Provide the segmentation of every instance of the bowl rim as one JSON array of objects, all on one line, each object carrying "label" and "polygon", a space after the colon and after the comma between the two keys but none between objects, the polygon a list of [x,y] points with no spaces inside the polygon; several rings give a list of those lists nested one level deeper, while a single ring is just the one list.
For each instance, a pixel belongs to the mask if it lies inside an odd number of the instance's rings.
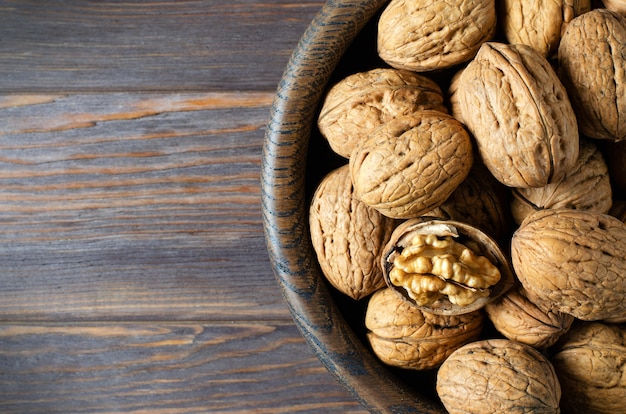
[{"label": "bowl rim", "polygon": [[297,328],[325,367],[353,397],[371,412],[410,413],[445,413],[441,407],[392,374],[366,347],[347,324],[325,284],[309,236],[305,188],[305,168],[309,140],[318,104],[334,70],[346,50],[365,25],[390,0],[328,0],[307,28],[293,52],[277,88],[265,134],[261,167],[261,203],[263,227],[269,258],[276,278]]}]

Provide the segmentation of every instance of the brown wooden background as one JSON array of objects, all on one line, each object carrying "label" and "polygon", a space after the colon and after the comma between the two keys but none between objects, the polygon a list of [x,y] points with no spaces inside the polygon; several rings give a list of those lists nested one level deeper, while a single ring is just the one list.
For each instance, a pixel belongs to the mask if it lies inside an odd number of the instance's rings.
[{"label": "brown wooden background", "polygon": [[0,1],[0,413],[56,413],[128,412],[145,413],[260,412],[359,412],[364,411],[321,365],[295,328],[275,280],[266,253],[261,220],[259,173],[264,132],[274,91],[294,46],[323,3],[280,0],[144,1]]}]

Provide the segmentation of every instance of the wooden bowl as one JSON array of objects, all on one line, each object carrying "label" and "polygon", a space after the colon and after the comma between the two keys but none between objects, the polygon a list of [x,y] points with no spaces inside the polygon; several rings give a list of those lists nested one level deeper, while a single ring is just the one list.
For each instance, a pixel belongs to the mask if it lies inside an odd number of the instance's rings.
[{"label": "wooden bowl", "polygon": [[263,220],[269,255],[277,279],[297,327],[324,365],[361,404],[372,412],[416,413],[446,413],[435,394],[435,372],[407,372],[389,367],[381,363],[370,350],[364,336],[363,317],[365,304],[348,300],[328,285],[321,272],[311,244],[308,225],[308,206],[313,189],[327,172],[346,162],[333,154],[315,127],[321,99],[328,85],[350,73],[382,66],[376,54],[375,29],[377,17],[388,0],[331,0],[326,3],[307,29],[293,53],[278,88],[271,112],[264,143],[261,175]]}]

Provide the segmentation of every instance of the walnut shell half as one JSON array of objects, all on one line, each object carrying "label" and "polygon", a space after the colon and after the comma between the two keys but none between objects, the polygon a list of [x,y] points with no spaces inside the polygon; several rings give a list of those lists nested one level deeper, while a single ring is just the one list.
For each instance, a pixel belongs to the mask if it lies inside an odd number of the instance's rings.
[{"label": "walnut shell half", "polygon": [[423,311],[444,315],[456,315],[474,311],[500,296],[514,284],[514,278],[507,259],[495,241],[480,230],[466,223],[434,218],[419,218],[405,221],[395,229],[382,254],[382,266],[385,282],[399,295]]}]

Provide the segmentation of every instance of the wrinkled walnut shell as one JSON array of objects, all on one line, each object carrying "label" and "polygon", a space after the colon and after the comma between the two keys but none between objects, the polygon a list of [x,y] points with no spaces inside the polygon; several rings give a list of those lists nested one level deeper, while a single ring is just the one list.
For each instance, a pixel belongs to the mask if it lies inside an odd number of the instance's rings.
[{"label": "wrinkled walnut shell", "polygon": [[[514,285],[514,277],[507,259],[496,242],[485,233],[473,226],[462,222],[423,217],[416,219],[408,220],[397,226],[382,253],[382,266],[385,283],[398,294],[414,306],[423,311],[441,315],[459,315],[480,309],[490,302],[498,298]],[[433,235],[439,238],[449,237],[471,250],[474,254],[486,258],[500,273],[499,282],[487,288],[476,289],[477,295],[472,303],[467,305],[454,304],[447,295],[443,294],[435,301],[429,304],[420,305],[404,287],[395,285],[392,281],[390,276],[394,267],[394,260],[411,244],[412,238],[417,235]],[[461,288],[469,287],[460,283],[452,283]],[[445,282],[451,282],[447,278]]]},{"label": "wrinkled walnut shell", "polygon": [[386,364],[407,369],[420,370],[432,369],[437,367],[455,350],[461,346],[477,339],[482,329],[485,314],[481,310],[457,316],[437,315],[421,311],[408,303],[390,288],[386,288],[375,292],[369,300],[365,318],[365,325],[368,331],[367,338],[375,354]]},{"label": "wrinkled walnut shell", "polygon": [[626,328],[615,325],[610,325],[594,322],[579,324],[573,327],[563,338],[551,359],[562,387],[563,398],[562,403],[564,411],[570,414],[623,414],[626,395]]},{"label": "wrinkled walnut shell", "polygon": [[396,118],[384,124],[372,133],[367,140],[359,143],[352,154],[349,163],[356,196],[364,202],[389,217],[401,219],[416,217],[442,204],[468,175],[473,161],[472,144],[469,135],[461,123],[446,113],[432,110],[425,110]]},{"label": "wrinkled walnut shell", "polygon": [[457,349],[441,366],[438,372],[436,386],[439,397],[450,414],[489,413],[525,414],[530,413],[559,413],[559,401],[561,397],[560,385],[552,365],[540,352],[529,346],[505,339],[493,339],[474,342]]},{"label": "wrinkled walnut shell", "polygon": [[464,123],[475,138],[480,156],[495,178],[509,187],[540,187],[562,178],[578,159],[579,138],[577,121],[565,89],[547,59],[529,46],[488,42],[483,44],[475,58],[463,69],[454,85],[455,111],[460,111]]},{"label": "wrinkled walnut shell", "polygon": [[354,197],[348,166],[344,165],[330,172],[319,184],[313,196],[309,212],[309,220],[312,243],[322,271],[330,283],[341,292],[356,300],[360,299],[385,286],[380,265],[380,257],[382,249],[389,238],[396,223],[360,201]]},{"label": "wrinkled walnut shell", "polygon": [[424,72],[444,69],[466,61],[472,58],[482,43],[492,38],[496,28],[495,0],[449,0],[438,2],[423,0],[392,0],[385,8],[379,20],[377,45],[379,56],[392,67]]},{"label": "wrinkled walnut shell", "polygon": [[559,75],[566,87],[578,120],[581,133],[592,138],[620,141],[626,139],[626,58],[626,17],[604,9],[595,9],[572,20],[563,34],[558,52]]},{"label": "wrinkled walnut shell", "polygon": [[512,237],[512,262],[517,276],[531,300],[548,309],[569,314],[579,319],[590,321],[610,318],[617,319],[626,317],[626,233],[626,225],[616,218],[608,215],[576,210],[561,209],[539,211],[528,216]]},{"label": "wrinkled walnut shell", "polygon": [[503,11],[499,16],[499,20],[509,43],[514,44],[525,44],[532,47],[548,58],[553,56],[556,52],[560,43],[561,35],[568,23],[574,18],[590,10],[591,6],[590,0],[567,0],[536,2],[530,2],[526,0],[503,0]]},{"label": "wrinkled walnut shell", "polygon": [[377,68],[369,71],[353,74],[341,80],[330,89],[326,96],[317,122],[320,132],[327,140],[332,150],[345,158],[349,158],[357,143],[366,139],[371,132],[384,123],[396,117],[425,109],[431,109],[446,112],[447,110],[443,103],[443,94],[437,83],[426,77],[410,71],[385,68]]},{"label": "wrinkled walnut shell", "polygon": [[574,317],[563,313],[544,309],[528,299],[522,288],[518,284],[515,288],[511,289],[498,299],[489,303],[485,307],[486,313],[496,329],[507,338],[540,349],[547,348],[551,346],[564,334],[568,331],[574,321]]}]

